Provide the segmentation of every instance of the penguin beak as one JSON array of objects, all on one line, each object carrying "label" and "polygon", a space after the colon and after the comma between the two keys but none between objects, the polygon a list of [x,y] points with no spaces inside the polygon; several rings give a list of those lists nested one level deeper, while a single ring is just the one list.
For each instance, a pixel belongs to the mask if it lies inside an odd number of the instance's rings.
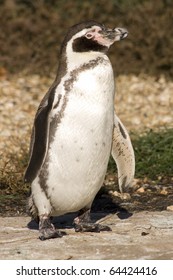
[{"label": "penguin beak", "polygon": [[126,29],[122,28],[116,28],[114,29],[104,29],[100,31],[100,34],[102,34],[103,38],[107,39],[111,41],[111,43],[115,43],[113,42],[121,40],[127,37],[128,35],[128,31]]},{"label": "penguin beak", "polygon": [[96,41],[100,44],[107,47],[108,48],[116,41],[122,40],[128,36],[128,31],[124,28],[117,28],[111,29],[105,28],[104,26],[101,28],[96,28],[86,33],[85,36],[88,39],[92,39]]}]

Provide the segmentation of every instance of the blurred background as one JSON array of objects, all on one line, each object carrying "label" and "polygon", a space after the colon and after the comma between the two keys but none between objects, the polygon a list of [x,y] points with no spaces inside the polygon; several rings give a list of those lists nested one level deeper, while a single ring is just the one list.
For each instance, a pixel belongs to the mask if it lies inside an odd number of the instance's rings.
[{"label": "blurred background", "polygon": [[[1,20],[0,37],[0,194],[1,214],[20,214],[25,212],[24,208],[28,187],[23,185],[23,174],[28,162],[28,153],[31,130],[35,113],[40,102],[50,86],[55,76],[58,64],[58,56],[61,43],[69,27],[82,21],[93,19],[111,28],[116,27],[125,27],[129,32],[128,38],[116,43],[110,50],[109,55],[116,77],[116,93],[115,106],[117,113],[130,133],[135,151],[136,161],[136,179],[133,191],[146,195],[153,190],[166,198],[163,208],[168,204],[167,198],[172,197],[173,175],[173,42],[173,0],[92,0],[84,1],[76,0],[72,1],[66,0],[0,0],[0,16]],[[105,183],[116,182],[116,168],[111,159]]]},{"label": "blurred background", "polygon": [[1,26],[0,35],[0,49],[1,53],[0,62],[1,67],[6,71],[12,73],[17,73],[25,69],[31,73],[48,74],[56,69],[57,65],[57,56],[60,45],[68,28],[73,25],[82,21],[93,19],[97,21],[113,28],[118,26],[127,28],[129,32],[128,40],[122,42],[111,49],[110,57],[117,74],[134,74],[144,73],[156,75],[164,74],[169,78],[173,73],[173,58],[172,54],[173,32],[173,0],[112,0],[96,0],[84,1],[76,0],[72,1],[66,0],[37,0],[33,1],[29,0],[0,0],[0,7]]}]

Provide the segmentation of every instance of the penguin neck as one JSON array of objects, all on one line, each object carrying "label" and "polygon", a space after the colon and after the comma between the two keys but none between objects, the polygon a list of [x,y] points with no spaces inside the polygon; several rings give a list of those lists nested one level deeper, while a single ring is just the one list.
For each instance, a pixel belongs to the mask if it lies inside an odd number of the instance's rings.
[{"label": "penguin neck", "polygon": [[66,49],[66,62],[67,70],[68,72],[73,71],[73,70],[81,67],[82,65],[87,64],[91,61],[97,60],[99,58],[106,59],[104,60],[109,60],[106,54],[98,51],[99,52],[95,51],[79,52],[75,52],[73,49],[71,41],[67,46]]},{"label": "penguin neck", "polygon": [[89,67],[91,63],[93,67],[94,65],[94,61],[96,64],[100,61],[105,61],[109,63],[110,63],[110,61],[108,57],[105,53],[93,51],[87,52],[78,53],[80,52],[75,52],[69,47],[70,48],[66,48],[66,50],[61,53],[61,56],[59,62],[58,68],[57,75],[54,82],[54,85],[58,85],[63,77],[68,73],[70,73],[78,69],[84,68],[83,67],[83,65],[85,69],[88,64],[88,68]]},{"label": "penguin neck", "polygon": [[87,53],[73,53],[73,55],[68,56],[67,59],[67,70],[70,72],[78,68],[81,68],[83,65],[90,64],[91,61],[96,61],[100,58],[107,60],[108,59],[107,56],[101,53],[91,52],[90,53],[86,52]]}]

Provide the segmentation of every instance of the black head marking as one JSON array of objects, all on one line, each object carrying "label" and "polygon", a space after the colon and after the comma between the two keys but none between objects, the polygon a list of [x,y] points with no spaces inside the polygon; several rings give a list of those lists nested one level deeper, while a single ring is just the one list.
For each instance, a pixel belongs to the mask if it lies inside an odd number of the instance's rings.
[{"label": "black head marking", "polygon": [[73,45],[73,51],[78,52],[83,52],[92,51],[90,50],[95,51],[105,52],[109,49],[107,47],[99,44],[98,42],[91,39],[92,40],[88,40],[85,36],[78,38],[74,40]]},{"label": "black head marking", "polygon": [[101,28],[104,28],[103,25],[93,20],[90,21],[82,22],[78,24],[72,26],[68,31],[65,37],[61,47],[61,55],[63,51],[66,47],[68,41],[77,33],[86,28],[91,28],[93,26],[97,26]]}]

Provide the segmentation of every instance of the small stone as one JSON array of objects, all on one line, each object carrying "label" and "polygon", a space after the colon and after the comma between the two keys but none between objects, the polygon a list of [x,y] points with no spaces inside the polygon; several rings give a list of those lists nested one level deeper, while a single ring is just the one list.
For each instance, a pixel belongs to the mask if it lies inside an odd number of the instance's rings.
[{"label": "small stone", "polygon": [[131,198],[130,194],[128,193],[122,193],[121,196],[123,200],[130,200]]},{"label": "small stone", "polygon": [[160,194],[165,195],[169,194],[168,193],[168,191],[164,189],[163,188],[160,192]]},{"label": "small stone", "polygon": [[110,191],[109,193],[114,196],[117,197],[121,197],[121,194],[119,192],[115,191]]},{"label": "small stone", "polygon": [[149,232],[144,232],[144,230],[141,234],[141,236],[145,236],[149,234]]},{"label": "small stone", "polygon": [[145,191],[146,190],[142,187],[141,187],[135,192],[140,193],[144,193]]},{"label": "small stone", "polygon": [[173,205],[169,205],[171,206],[167,206],[167,210],[169,211],[173,211]]},{"label": "small stone", "polygon": [[117,191],[112,192],[114,191],[110,191],[109,193],[115,197],[118,197],[123,200],[130,200],[131,198],[130,194],[128,193],[121,193]]}]

